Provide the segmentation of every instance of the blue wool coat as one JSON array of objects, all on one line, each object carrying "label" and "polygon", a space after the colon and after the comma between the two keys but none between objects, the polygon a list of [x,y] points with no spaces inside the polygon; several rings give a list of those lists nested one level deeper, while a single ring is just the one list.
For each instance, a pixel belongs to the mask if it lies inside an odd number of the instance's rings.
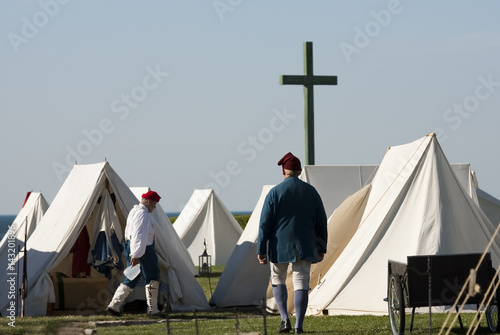
[{"label": "blue wool coat", "polygon": [[327,219],[321,198],[313,186],[295,177],[287,177],[279,184],[270,190],[265,199],[261,215],[257,247],[257,254],[267,254],[268,260],[274,263],[286,263],[304,260],[319,262],[318,252],[326,253],[327,233]]}]

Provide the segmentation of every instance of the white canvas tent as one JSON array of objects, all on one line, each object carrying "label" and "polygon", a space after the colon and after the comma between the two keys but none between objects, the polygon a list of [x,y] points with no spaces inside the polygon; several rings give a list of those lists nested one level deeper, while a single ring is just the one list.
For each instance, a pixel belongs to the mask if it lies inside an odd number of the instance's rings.
[{"label": "white canvas tent", "polygon": [[226,265],[227,262],[243,230],[234,217],[222,202],[212,189],[198,189],[193,192],[191,197],[177,219],[174,223],[174,228],[189,252],[195,265],[199,263],[199,257],[204,251],[204,242],[206,241],[207,254],[211,256],[212,265]]},{"label": "white canvas tent", "polygon": [[261,212],[265,198],[273,185],[264,185],[261,194],[245,228],[224,269],[212,297],[210,303],[218,307],[249,306],[256,306],[261,305],[266,296],[266,291],[269,281],[270,272],[269,265],[260,265],[257,259],[256,248],[256,244],[258,236],[259,224]]},{"label": "white canvas tent", "polygon": [[[166,237],[168,237],[168,244],[172,246],[177,252],[178,256],[182,262],[184,262],[194,276],[198,275],[196,267],[194,264],[188,251],[173,227],[171,222],[166,213],[159,203],[158,203],[155,210],[151,214],[152,218],[160,225],[164,228],[167,233]],[[130,187],[131,190],[140,202],[142,195],[150,190],[149,187]]]},{"label": "white canvas tent", "polygon": [[48,208],[49,204],[40,192],[28,192],[27,196],[21,209],[0,242],[0,265],[2,269],[7,269],[12,256],[18,255],[17,254],[18,247],[23,248],[25,241],[25,233],[29,239],[35,229]]},{"label": "white canvas tent", "polygon": [[[27,284],[28,292],[25,315],[46,315],[47,305],[55,301],[55,293],[53,283],[50,275],[56,272],[67,273],[71,271],[71,250],[84,228],[89,232],[91,246],[95,242],[92,238],[96,232],[104,231],[107,241],[112,233],[119,237],[124,230],[127,214],[134,205],[138,203],[137,199],[108,163],[104,163],[74,166],[52,203],[28,241]],[[203,291],[184,263],[178,262],[176,250],[168,245],[165,229],[155,223],[156,237],[156,250],[158,254],[162,283],[161,288],[162,294],[168,297],[172,310],[180,310],[204,309],[209,307]],[[19,280],[13,280],[9,285],[0,285],[0,309],[3,316],[12,316],[12,305],[17,310],[20,302],[8,292],[20,285]],[[86,278],[72,278],[73,290],[67,291],[67,295],[82,293],[79,287],[95,280],[108,280],[101,274],[92,269],[92,274]],[[5,283],[13,275],[5,270],[0,276],[0,280]],[[112,270],[113,280],[122,280],[121,271]],[[15,267],[22,266],[24,259],[22,253],[17,256]],[[115,248],[113,256],[118,252]]]},{"label": "white canvas tent", "polygon": [[24,244],[25,232],[29,238],[35,229],[48,208],[49,204],[40,192],[28,192],[27,196],[21,209],[10,226],[9,230],[3,237],[0,243],[0,257],[2,261],[7,260],[7,256],[3,257],[4,249],[7,247],[6,242],[9,237],[11,241],[16,239],[16,245]]},{"label": "white canvas tent", "polygon": [[[372,187],[371,181],[374,177],[377,165],[365,166],[305,166],[300,178],[312,184],[319,192],[326,207],[335,213],[329,217],[329,234],[328,251],[324,261],[313,266],[311,276],[311,287],[316,286],[339,256],[356,232],[363,216]],[[236,248],[221,277],[222,285],[218,285],[211,302],[221,307],[249,305],[256,305],[260,302],[258,293],[267,288],[269,275],[260,271],[262,267],[258,264],[255,254],[255,247],[247,243],[256,241],[258,233],[259,218],[263,200],[268,192],[263,192],[259,201]],[[500,216],[500,207],[497,200],[485,192],[475,188],[477,182],[468,164],[453,164],[451,169],[456,179],[454,185],[455,189],[461,189],[473,203],[478,199],[482,207],[484,202],[489,205],[488,218]],[[255,292],[256,298],[248,297],[240,297],[240,292],[246,287]],[[436,191],[436,186],[432,187],[434,180],[419,181],[431,191]],[[490,230],[494,229],[478,209],[480,219]],[[322,293],[317,295],[328,299],[328,289],[324,289]],[[268,309],[273,310],[273,299],[267,299]],[[381,268],[386,274],[387,259]],[[243,243],[247,244],[245,248],[238,247]],[[387,169],[388,164],[384,162],[383,169]],[[422,192],[422,198],[427,194],[427,190]],[[389,172],[381,172],[379,179],[385,174]],[[444,192],[443,188],[438,186],[439,192]],[[385,303],[383,312],[386,313],[387,305]],[[437,143],[441,157],[444,157]],[[289,305],[289,311],[293,312],[293,308]],[[452,174],[448,172],[448,180]],[[415,211],[415,215],[423,214]],[[239,279],[231,281],[232,277]],[[294,296],[289,293],[289,299]],[[246,254],[241,251],[248,250]],[[443,173],[441,168],[439,174]],[[386,290],[385,286],[382,291]]]},{"label": "white canvas tent", "polygon": [[[383,301],[387,291],[387,263],[389,259],[406,263],[406,257],[410,255],[472,253],[483,252],[496,228],[487,218],[468,189],[464,189],[447,160],[433,133],[423,138],[405,145],[391,147],[387,152],[373,180],[365,207],[360,207],[361,214],[357,229],[333,264],[310,294],[308,314],[321,315],[325,309],[329,314],[387,314],[387,303]],[[497,235],[490,251],[494,265],[498,265],[500,260],[500,241]],[[356,214],[356,209],[350,208],[351,214]],[[330,221],[329,226],[336,223]]]},{"label": "white canvas tent", "polygon": [[49,207],[49,204],[41,192],[28,192],[24,201],[23,206],[10,226],[9,232],[5,235],[0,243],[3,246],[8,235],[15,236],[18,240],[24,241],[25,226],[26,227],[26,232],[29,238]]}]

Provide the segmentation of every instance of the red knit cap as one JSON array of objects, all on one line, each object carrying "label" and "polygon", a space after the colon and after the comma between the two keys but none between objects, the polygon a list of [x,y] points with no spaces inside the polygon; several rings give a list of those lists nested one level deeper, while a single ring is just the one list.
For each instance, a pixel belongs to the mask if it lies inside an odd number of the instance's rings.
[{"label": "red knit cap", "polygon": [[278,163],[278,165],[282,166],[283,171],[285,169],[295,171],[300,171],[301,169],[301,165],[300,160],[296,157],[290,152],[289,151]]},{"label": "red knit cap", "polygon": [[148,191],[147,193],[142,194],[142,198],[152,200],[156,202],[159,202],[161,198],[156,192],[152,191]]}]

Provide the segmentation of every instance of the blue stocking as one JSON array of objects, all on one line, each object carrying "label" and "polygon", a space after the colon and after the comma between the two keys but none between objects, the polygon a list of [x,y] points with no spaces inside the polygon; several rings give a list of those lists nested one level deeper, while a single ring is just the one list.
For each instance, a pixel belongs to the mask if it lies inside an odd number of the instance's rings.
[{"label": "blue stocking", "polygon": [[282,321],[288,319],[287,304],[287,298],[288,294],[287,290],[286,285],[280,284],[282,285],[273,285],[272,288],[273,294],[277,304],[281,317]]},{"label": "blue stocking", "polygon": [[308,290],[296,290],[294,293],[294,304],[296,317],[296,321],[295,328],[299,328],[302,329],[303,327],[303,323],[308,303]]}]

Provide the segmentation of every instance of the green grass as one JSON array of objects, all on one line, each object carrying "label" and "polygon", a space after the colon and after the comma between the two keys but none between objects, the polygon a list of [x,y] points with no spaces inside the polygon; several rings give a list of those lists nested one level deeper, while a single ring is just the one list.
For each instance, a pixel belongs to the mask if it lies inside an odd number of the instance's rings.
[{"label": "green grass", "polygon": [[[384,316],[321,316],[317,317],[305,317],[304,328],[307,334],[331,334],[344,335],[375,334],[391,334],[388,317]],[[8,319],[3,318],[3,322],[0,326],[0,333],[8,335],[13,334],[57,334],[57,330],[65,324],[80,329],[96,329],[96,325],[91,322],[116,320],[116,318],[103,315],[96,316],[69,316],[16,318],[15,327],[8,326]],[[236,334],[236,320],[233,313],[198,313],[196,322],[192,320],[193,313],[176,313],[171,315],[170,334],[196,334],[196,323],[200,334]],[[96,335],[143,334],[150,334],[167,333],[166,322],[156,322],[151,324],[141,325],[129,325],[106,327],[98,326]],[[239,333],[258,332],[263,333],[263,318],[255,315],[240,313],[237,320]],[[427,314],[416,314],[412,335],[420,335],[429,334]],[[280,321],[279,316],[267,316],[267,334],[276,334]],[[441,326],[447,314],[432,314],[432,334],[438,334]],[[144,317],[144,314],[126,314],[118,320],[151,320]],[[491,334],[483,319],[477,334]],[[461,330],[457,324],[451,331],[451,335],[466,334],[466,330]],[[462,316],[465,327],[469,326],[473,315],[466,314]],[[405,334],[409,334],[409,324],[410,314],[406,315],[407,324]],[[293,324],[295,318],[291,318]]]},{"label": "green grass", "polygon": [[[116,318],[106,315],[81,316],[77,315],[65,316],[16,318],[14,328],[8,325],[10,320],[4,317],[0,326],[0,334],[56,334],[64,327],[71,327],[78,330],[91,329],[97,329],[97,335],[146,334],[157,335],[161,333],[167,333],[167,323],[150,320],[142,312],[133,314],[124,314],[121,318]],[[263,324],[264,318],[256,312],[252,313],[239,311],[236,319],[234,311],[224,312],[197,312],[195,321],[192,313],[171,313],[170,334],[176,334],[189,335],[196,334],[196,324],[200,334],[240,334],[252,332],[257,332],[263,334]],[[339,335],[382,334],[392,335],[388,316],[307,316],[304,323],[305,334],[335,334]],[[203,289],[208,301],[214,291],[224,267],[220,266],[213,266],[210,274],[201,274],[197,279]],[[429,334],[429,319],[428,314],[416,314],[411,335],[422,335]],[[276,334],[280,324],[280,317],[275,315],[266,315],[267,334]],[[432,314],[432,334],[438,334],[447,314]],[[104,321],[117,321],[127,322],[131,320],[150,322],[143,325],[133,324],[103,327],[100,323]],[[484,318],[476,334],[493,334],[488,328]],[[451,328],[450,335],[466,334],[467,330],[461,330],[457,323]],[[473,314],[463,314],[462,319],[466,328],[471,324]],[[235,216],[242,227],[246,225],[249,215]],[[405,334],[409,334],[410,313],[406,317],[406,329]],[[292,324],[296,320],[291,316]]]},{"label": "green grass", "polygon": [[242,228],[243,229],[245,229],[247,223],[250,217],[250,215],[234,215],[235,218]]},{"label": "green grass", "polygon": [[205,293],[207,300],[211,300],[210,299],[222,273],[224,266],[220,265],[216,265],[212,266],[211,273],[201,273],[197,280],[200,285]]}]

